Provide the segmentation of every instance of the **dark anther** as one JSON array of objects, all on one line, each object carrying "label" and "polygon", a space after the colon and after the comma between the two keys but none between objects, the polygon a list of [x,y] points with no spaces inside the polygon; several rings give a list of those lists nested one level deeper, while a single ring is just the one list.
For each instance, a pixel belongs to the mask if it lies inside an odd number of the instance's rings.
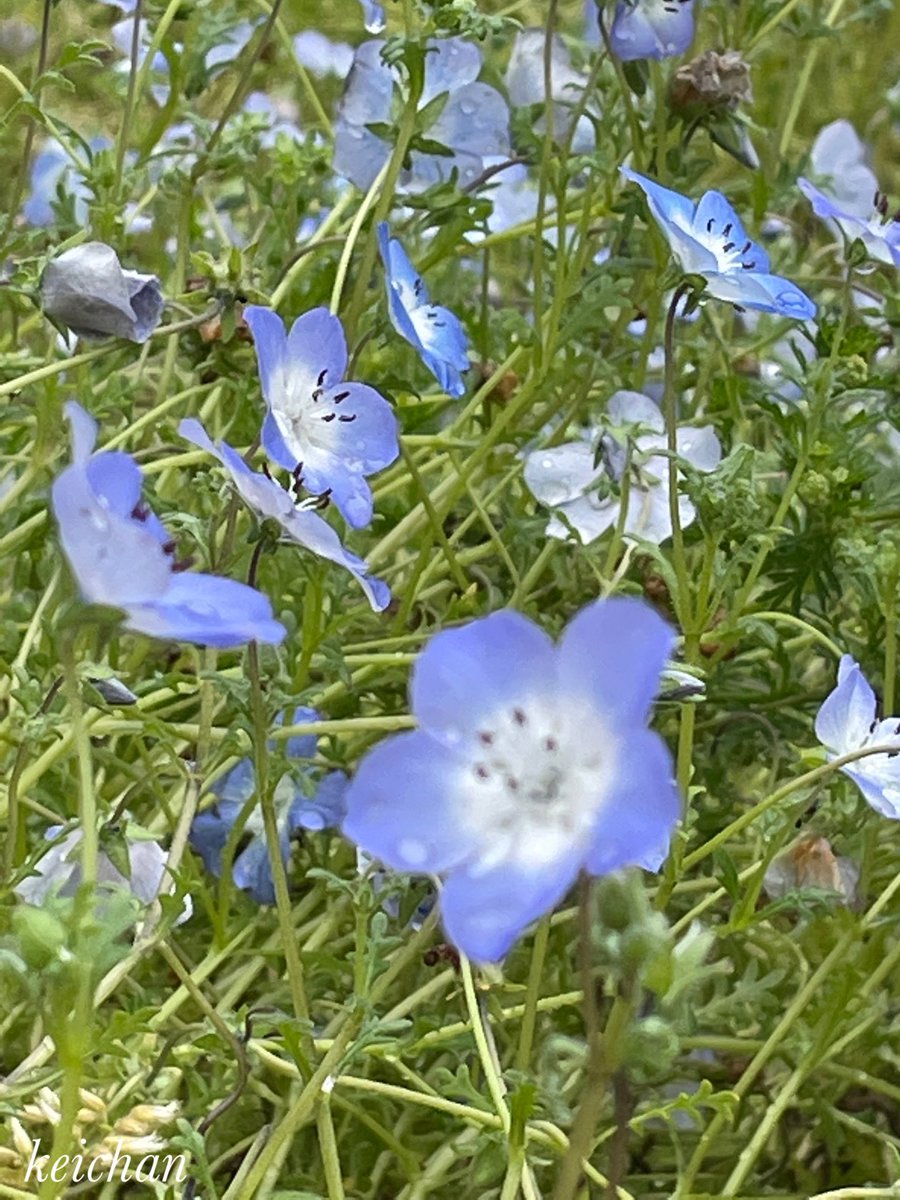
[{"label": "dark anther", "polygon": [[303,462],[298,462],[292,473],[292,477],[295,483],[300,483],[302,476],[303,466]]},{"label": "dark anther", "polygon": [[710,233],[713,231],[714,225],[714,221],[711,217],[707,223],[707,232]]},{"label": "dark anther", "polygon": [[131,514],[132,519],[143,522],[147,520],[150,514],[150,510],[140,500],[134,507]]},{"label": "dark anther", "polygon": [[514,792],[518,790],[519,785],[518,781],[513,777],[507,777],[506,783],[508,790]]},{"label": "dark anther", "polygon": [[419,297],[421,293],[423,288],[423,284],[421,278],[416,278],[415,282],[413,286],[415,295]]},{"label": "dark anther", "polygon": [[262,467],[262,471],[266,478],[273,482],[272,476],[267,462],[264,461]]},{"label": "dark anther", "polygon": [[174,563],[171,568],[173,573],[180,573],[189,569],[194,564],[194,559],[191,555]]},{"label": "dark anther", "polygon": [[489,777],[489,773],[487,769],[483,764],[478,764],[475,769],[475,773],[478,778],[484,780]]},{"label": "dark anther", "polygon": [[348,423],[354,421],[356,418],[356,414],[349,414],[345,415],[339,415],[339,421],[341,422]]},{"label": "dark anther", "polygon": [[176,543],[174,540],[170,540],[162,545],[162,549],[165,554],[170,556],[174,554],[176,550]]},{"label": "dark anther", "polygon": [[881,194],[880,190],[876,189],[874,194],[873,201],[873,206],[876,210],[880,208]]},{"label": "dark anther", "polygon": [[442,328],[446,326],[446,322],[435,320],[432,321],[432,323],[435,328]]},{"label": "dark anther", "polygon": [[321,389],[324,385],[324,381],[327,374],[327,369],[323,369],[319,374],[317,378],[317,388]]},{"label": "dark anther", "polygon": [[513,710],[513,718],[516,724],[523,727],[526,723],[526,716],[524,712],[520,707]]},{"label": "dark anther", "polygon": [[350,391],[344,391],[339,393],[334,396],[333,401],[336,405],[342,402],[350,395]]},{"label": "dark anther", "polygon": [[727,238],[730,234],[732,227],[732,223],[728,222],[723,229],[723,236]]},{"label": "dark anther", "polygon": [[322,510],[329,506],[332,492],[330,488],[316,498],[316,508]]},{"label": "dark anther", "polygon": [[480,731],[478,735],[479,739],[482,743],[482,744],[489,745],[493,744],[494,738],[493,732],[485,731]]},{"label": "dark anther", "polygon": [[878,723],[877,718],[870,723],[869,729],[869,733],[872,734],[874,733],[877,727]]},{"label": "dark anther", "polygon": [[735,248],[735,243],[729,241],[729,242],[725,243],[723,247],[723,252],[727,253]]},{"label": "dark anther", "polygon": [[330,412],[332,413],[323,414],[321,419],[326,423],[334,420],[337,414]]},{"label": "dark anther", "polygon": [[545,749],[549,751],[556,751],[558,748],[558,743],[556,739],[552,737],[547,737],[544,743]]},{"label": "dark anther", "polygon": [[751,260],[750,262],[742,262],[741,264],[744,269],[751,270],[755,269],[755,261]]},{"label": "dark anther", "polygon": [[743,255],[747,253],[751,249],[752,243],[749,239],[742,248],[740,253]]}]

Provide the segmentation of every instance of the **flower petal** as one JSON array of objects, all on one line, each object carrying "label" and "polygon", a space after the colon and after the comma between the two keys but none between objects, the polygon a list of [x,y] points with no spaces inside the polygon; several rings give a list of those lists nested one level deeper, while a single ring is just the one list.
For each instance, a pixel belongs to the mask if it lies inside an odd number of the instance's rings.
[{"label": "flower petal", "polygon": [[475,848],[474,833],[460,822],[462,807],[458,802],[460,774],[467,764],[436,739],[421,731],[395,735],[379,743],[363,758],[346,792],[347,815],[342,825],[343,833],[369,854],[398,870],[432,873],[444,872],[470,856]]},{"label": "flower petal", "polygon": [[645,723],[659,689],[660,675],[674,648],[676,632],[647,603],[631,597],[615,597],[593,602],[579,612],[567,626],[559,647],[559,675],[561,692],[588,696],[612,728],[621,729]]},{"label": "flower petal", "polygon": [[555,649],[551,640],[534,622],[511,610],[503,610],[458,628],[443,631],[432,637],[420,655],[413,670],[410,686],[411,708],[424,729],[449,746],[455,747],[474,739],[487,716],[545,692],[555,669]]},{"label": "flower petal", "polygon": [[603,462],[594,467],[595,448],[585,441],[578,441],[531,452],[526,457],[524,467],[524,481],[536,499],[547,505],[554,506],[577,499],[593,484],[604,475]]},{"label": "flower petal", "polygon": [[844,654],[840,660],[837,685],[821,705],[815,720],[815,733],[824,746],[839,755],[851,752],[865,744],[876,716],[876,698],[858,663],[850,655]]},{"label": "flower petal", "polygon": [[495,962],[501,959],[528,925],[556,906],[575,882],[581,862],[580,850],[574,849],[538,870],[503,864],[485,872],[472,865],[449,875],[440,894],[439,904],[443,926],[451,942],[475,962]]},{"label": "flower petal", "polygon": [[240,582],[207,574],[191,572],[173,575],[165,593],[154,603],[132,603],[128,605],[128,628],[156,637],[195,642],[202,645],[226,648],[238,646],[252,640],[268,643],[280,643],[286,635],[285,627],[274,619],[270,602],[262,593]]},{"label": "flower petal", "polygon": [[659,735],[649,729],[630,732],[617,765],[617,775],[595,824],[592,845],[587,858],[587,869],[593,875],[603,875],[626,866],[643,866],[647,869],[657,869],[665,855],[671,835],[679,818],[681,806],[674,775],[674,763],[667,745]]},{"label": "flower petal", "polygon": [[348,359],[345,335],[339,318],[324,307],[318,307],[303,314],[294,321],[287,340],[287,349],[292,371],[302,365],[304,369],[302,373],[316,380],[314,386],[332,388],[343,380]]},{"label": "flower petal", "polygon": [[726,273],[706,272],[707,290],[710,295],[746,308],[769,312],[799,320],[808,320],[816,316],[817,305],[789,280],[779,276],[744,270],[738,270]]},{"label": "flower petal", "polygon": [[276,390],[280,386],[286,367],[288,353],[287,338],[283,321],[273,310],[258,305],[248,305],[243,311],[243,317],[252,332],[263,396],[267,404],[271,407]]}]

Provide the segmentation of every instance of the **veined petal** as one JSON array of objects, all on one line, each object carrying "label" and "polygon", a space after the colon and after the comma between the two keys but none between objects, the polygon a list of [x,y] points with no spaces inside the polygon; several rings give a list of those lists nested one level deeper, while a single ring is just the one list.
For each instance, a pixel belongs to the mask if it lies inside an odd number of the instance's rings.
[{"label": "veined petal", "polygon": [[293,370],[302,365],[305,373],[316,379],[316,386],[328,388],[333,387],[343,380],[348,358],[345,336],[340,320],[325,307],[318,307],[303,314],[295,320],[287,339],[288,356]]},{"label": "veined petal", "polygon": [[744,270],[737,270],[726,273],[706,272],[707,290],[714,297],[748,308],[777,314],[798,320],[808,320],[816,316],[817,305],[795,285],[783,277]]},{"label": "veined petal", "polygon": [[192,572],[172,575],[165,593],[154,603],[129,603],[127,628],[156,637],[190,641],[203,645],[227,648],[238,646],[252,640],[268,643],[280,643],[287,634],[284,626],[274,619],[269,599],[253,588],[236,581],[207,574]]}]

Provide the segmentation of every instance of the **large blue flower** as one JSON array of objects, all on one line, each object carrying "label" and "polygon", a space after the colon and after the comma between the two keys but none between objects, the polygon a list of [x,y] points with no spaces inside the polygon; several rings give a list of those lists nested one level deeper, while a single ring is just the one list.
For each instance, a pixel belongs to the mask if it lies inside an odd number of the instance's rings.
[{"label": "large blue flower", "polygon": [[844,654],[840,660],[837,686],[824,701],[816,717],[815,732],[820,741],[827,749],[829,761],[869,746],[887,745],[895,748],[890,753],[870,755],[841,767],[841,771],[854,781],[868,803],[881,815],[900,820],[900,719],[896,716],[878,720],[876,696],[857,663],[850,655]]},{"label": "large blue flower", "polygon": [[[339,771],[329,772],[312,788],[309,766],[285,772],[275,787],[274,799],[282,860],[287,864],[291,838],[299,828],[314,832],[338,826],[345,812],[346,775]],[[212,787],[216,805],[195,816],[190,833],[190,841],[211,873],[221,875],[221,859],[230,832],[242,810],[254,795],[255,773],[252,760],[248,758],[240,761]],[[244,828],[251,840],[234,859],[232,877],[235,884],[259,903],[275,903],[275,891],[261,811],[258,804],[251,812]],[[312,734],[288,739],[284,749],[288,758],[300,760],[314,757],[318,738]],[[299,707],[294,710],[292,725],[320,721],[319,713],[309,707]]]},{"label": "large blue flower", "polygon": [[[429,41],[426,53],[423,90],[418,104],[420,114],[427,108],[433,120],[420,134],[450,152],[437,154],[413,146],[398,182],[398,191],[418,192],[450,178],[452,170],[458,171],[460,187],[471,183],[482,173],[484,157],[509,153],[509,115],[506,103],[497,90],[477,80],[482,60],[477,47],[459,37]],[[335,126],[334,169],[364,191],[370,187],[388,160],[392,146],[375,127],[391,124],[394,91],[402,81],[398,70],[385,64],[382,58],[383,41],[368,41],[358,46]],[[440,96],[446,97],[443,104],[432,105]]]},{"label": "large blue flower", "polygon": [[370,604],[375,611],[382,611],[390,603],[390,590],[383,581],[370,575],[364,561],[344,548],[337,533],[313,508],[316,501],[296,503],[292,496],[274,480],[252,470],[239,453],[226,443],[213,444],[200,422],[194,419],[184,419],[179,426],[180,435],[216,457],[226,469],[241,497],[259,517],[275,520],[292,541],[316,554],[345,568],[358,580]]},{"label": "large blue flower", "polygon": [[661,738],[647,728],[648,715],[675,638],[672,630],[645,602],[619,598],[591,603],[571,620],[558,646],[527,618],[507,610],[436,635],[426,647],[413,673],[409,697],[420,730],[387,738],[364,758],[348,790],[344,832],[364,850],[395,869],[445,875],[441,898],[442,921],[451,940],[470,957],[483,962],[499,960],[526,926],[561,900],[582,869],[598,876],[631,864],[658,867],[680,810],[670,753]]},{"label": "large blue flower", "polygon": [[382,222],[378,229],[378,241],[384,268],[390,319],[394,327],[416,350],[448,395],[457,397],[465,393],[465,385],[461,373],[469,369],[468,339],[460,320],[446,308],[431,303],[427,289],[398,240],[390,238],[387,224]]},{"label": "large blue flower", "polygon": [[181,571],[174,559],[175,545],[162,524],[141,502],[142,474],[134,459],[124,452],[92,453],[97,437],[97,424],[76,402],[67,403],[65,410],[72,429],[73,461],[52,484],[52,504],[59,528],[61,544],[86,601],[124,610],[126,629],[156,637],[226,648],[252,641],[279,643],[287,632],[273,617],[271,605],[264,595],[245,584],[212,575]]},{"label": "large blue flower", "polygon": [[398,424],[390,404],[375,389],[360,383],[343,381],[348,361],[346,342],[340,320],[322,306],[298,317],[287,336],[282,319],[270,309],[248,305],[243,315],[253,334],[263,395],[269,410],[262,431],[263,446],[272,460],[286,469],[300,472],[305,485],[314,495],[328,493],[351,527],[364,527],[373,516],[372,494],[365,477],[389,465],[398,455]]},{"label": "large blue flower", "polygon": [[657,60],[682,54],[690,47],[694,36],[694,0],[618,0],[610,32],[610,44],[618,58],[625,61],[653,58]]},{"label": "large blue flower", "polygon": [[626,167],[621,167],[621,173],[644,190],[651,213],[664,233],[675,256],[686,273],[705,277],[710,295],[742,307],[804,320],[815,317],[816,305],[790,281],[769,272],[769,259],[765,251],[748,237],[739,218],[724,196],[717,191],[707,191],[696,205],[689,199]]}]

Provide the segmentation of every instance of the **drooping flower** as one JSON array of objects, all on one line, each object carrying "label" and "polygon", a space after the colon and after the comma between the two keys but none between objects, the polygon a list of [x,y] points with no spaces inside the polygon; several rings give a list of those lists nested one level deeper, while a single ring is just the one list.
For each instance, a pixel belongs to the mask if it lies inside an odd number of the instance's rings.
[{"label": "drooping flower", "polygon": [[[505,102],[497,90],[477,80],[482,58],[476,46],[459,37],[429,41],[426,52],[423,90],[418,105],[420,115],[426,108],[434,119],[416,135],[425,141],[425,148],[417,148],[414,140],[398,182],[399,192],[420,192],[437,183],[448,181],[455,169],[461,187],[470,184],[482,173],[484,156],[509,154],[509,113]],[[368,41],[358,46],[335,126],[334,169],[362,190],[368,189],[390,157],[392,145],[378,128],[391,123],[394,94],[402,82],[398,69],[385,64],[382,58],[383,41]],[[436,143],[450,152],[433,153],[426,143]],[[439,96],[447,97],[442,105],[433,105]]]},{"label": "drooping flower", "polygon": [[710,295],[738,306],[804,320],[815,317],[816,305],[789,280],[770,273],[768,255],[762,247],[748,238],[737,214],[722,194],[716,191],[707,191],[695,206],[691,200],[626,167],[620,172],[644,191],[651,213],[664,233],[673,253],[685,272],[704,276]]},{"label": "drooping flower", "polygon": [[[506,75],[507,89],[511,105],[521,107],[543,104],[545,100],[545,53],[546,31],[541,28],[527,28],[519,31],[515,39]],[[572,121],[572,110],[580,101],[587,84],[587,77],[574,69],[569,52],[561,38],[554,34],[551,39],[550,58],[551,98],[553,102],[553,117],[554,137],[559,141],[567,135]],[[593,122],[583,113],[579,118],[572,139],[572,152],[578,154],[593,151],[595,139]],[[534,127],[539,134],[544,131],[544,119],[540,117]]]},{"label": "drooping flower", "polygon": [[855,783],[871,807],[886,817],[900,820],[900,719],[895,716],[878,720],[876,696],[857,662],[849,655],[844,654],[840,659],[837,686],[826,698],[818,712],[815,723],[816,736],[825,747],[829,761],[869,746],[887,745],[893,749],[885,754],[873,754],[842,766],[840,770]]},{"label": "drooping flower", "polygon": [[526,926],[561,901],[582,868],[594,876],[646,862],[657,866],[680,812],[671,756],[663,740],[646,726],[661,671],[675,641],[672,629],[643,601],[618,598],[591,603],[571,620],[558,646],[532,621],[508,609],[434,636],[419,658],[410,685],[410,703],[421,728],[383,740],[363,759],[348,790],[344,832],[364,850],[394,869],[445,876],[439,904],[448,938],[475,961],[495,961],[502,957]]},{"label": "drooping flower", "polygon": [[431,303],[427,289],[398,240],[390,238],[387,223],[383,222],[378,227],[378,243],[384,267],[389,313],[392,325],[415,349],[448,395],[458,397],[465,393],[465,385],[461,373],[469,369],[468,338],[460,320],[448,309]]},{"label": "drooping flower", "polygon": [[141,502],[142,472],[131,456],[118,450],[92,454],[97,435],[97,424],[76,402],[67,402],[65,410],[72,432],[72,462],[53,482],[51,497],[63,548],[85,601],[123,609],[126,629],[151,636],[224,648],[241,645],[251,640],[276,643],[284,639],[286,628],[274,619],[267,597],[245,584],[212,575],[183,571],[174,560],[175,545],[160,521]]},{"label": "drooping flower", "polygon": [[216,457],[225,468],[242,499],[261,518],[275,520],[292,541],[318,555],[347,569],[359,582],[373,610],[382,611],[390,603],[390,590],[383,581],[370,575],[365,561],[345,549],[336,531],[313,509],[317,501],[296,502],[289,492],[272,479],[251,469],[240,455],[226,443],[213,443],[200,422],[194,419],[184,419],[179,426],[179,435]]},{"label": "drooping flower", "polygon": [[[72,897],[82,882],[81,844],[83,835],[80,829],[73,830],[60,839],[63,825],[53,825],[45,831],[45,840],[53,843],[36,864],[35,873],[20,882],[13,890],[26,903],[40,907],[52,896]],[[124,889],[131,892],[142,904],[149,905],[155,900],[164,882],[167,854],[158,843],[143,836],[130,836],[126,826],[125,841],[129,866],[129,878],[125,877],[101,847],[97,862],[97,883],[102,891]],[[175,923],[179,924],[188,919],[192,912],[191,896],[185,896],[182,911]]]},{"label": "drooping flower", "polygon": [[860,238],[872,260],[900,267],[900,211],[891,214],[887,198],[878,188],[877,179],[867,164],[867,151],[852,125],[843,119],[825,127],[816,138],[810,156],[811,171],[822,184],[818,187],[804,177],[798,178],[798,186],[810,202],[814,212],[848,241]]},{"label": "drooping flower", "polygon": [[623,61],[629,61],[652,58],[657,60],[682,54],[690,47],[694,36],[694,0],[618,0],[610,32],[610,44],[617,57]]},{"label": "drooping flower", "polygon": [[[672,535],[666,431],[659,407],[647,395],[621,390],[610,398],[607,412],[608,432],[592,431],[582,440],[528,453],[525,462],[524,481],[537,500],[556,510],[545,527],[547,536],[565,540],[573,529],[582,543],[587,545],[618,523],[627,488],[627,510],[622,533],[659,544]],[[722,449],[712,428],[684,426],[677,430],[678,456],[699,471],[710,471],[718,465]],[[681,528],[689,526],[696,517],[695,507],[687,496],[679,495],[678,504]]]},{"label": "drooping flower", "polygon": [[[286,756],[299,762],[282,775],[275,788],[274,801],[281,853],[285,865],[289,857],[291,837],[300,829],[314,832],[337,827],[344,815],[347,778],[341,770],[327,773],[310,792],[311,766],[299,764],[316,754],[317,735],[311,734],[289,738],[285,745]],[[221,875],[222,855],[231,830],[255,790],[255,773],[252,760],[247,757],[238,763],[212,787],[216,805],[196,815],[191,827],[190,841],[209,871],[216,876]],[[257,802],[244,827],[251,840],[234,858],[232,876],[235,884],[259,903],[275,903],[275,892],[261,809]],[[322,719],[313,708],[299,707],[294,710],[292,724],[312,723]]]},{"label": "drooping flower", "polygon": [[383,31],[386,24],[383,5],[374,0],[360,0],[363,13],[364,25],[367,32],[377,35]]},{"label": "drooping flower", "polygon": [[120,337],[140,344],[146,341],[161,319],[165,305],[157,276],[122,269],[116,251],[102,242],[87,242],[64,252],[48,263],[41,278],[41,304],[46,315],[66,326],[79,336],[89,338]]},{"label": "drooping flower", "polygon": [[376,390],[362,383],[344,381],[348,358],[345,336],[339,319],[322,306],[298,317],[287,335],[282,319],[270,309],[251,305],[244,310],[244,317],[253,334],[263,395],[268,409],[262,432],[262,444],[271,459],[285,469],[300,474],[307,489],[314,494],[328,493],[349,524],[357,529],[369,523],[373,510],[372,494],[365,477],[389,465],[398,455],[398,423],[389,403]]}]

